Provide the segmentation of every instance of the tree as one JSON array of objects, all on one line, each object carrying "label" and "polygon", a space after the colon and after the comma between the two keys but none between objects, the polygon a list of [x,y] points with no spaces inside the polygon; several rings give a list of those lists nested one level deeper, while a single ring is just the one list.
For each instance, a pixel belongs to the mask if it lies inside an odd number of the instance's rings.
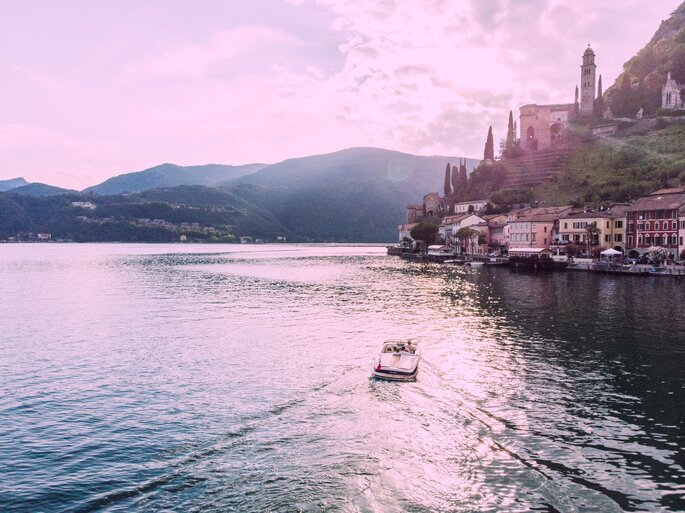
[{"label": "tree", "polygon": [[515,132],[513,118],[513,114],[510,109],[509,116],[507,135],[505,143],[505,152],[503,156],[507,157],[511,157],[512,152],[514,147],[515,137]]},{"label": "tree", "polygon": [[665,248],[658,246],[651,246],[645,254],[645,256],[649,262],[655,265],[659,265],[665,261],[670,257],[670,252]]},{"label": "tree", "polygon": [[597,244],[597,240],[599,232],[599,230],[594,222],[587,225],[586,230],[586,241],[587,253],[590,254],[593,246]]},{"label": "tree", "polygon": [[602,88],[602,77],[600,73],[598,84],[598,88],[597,97],[594,104],[594,113],[595,117],[599,118],[603,118],[604,110],[604,102]]},{"label": "tree", "polygon": [[469,227],[463,227],[458,230],[456,235],[457,239],[461,241],[462,245],[468,248],[471,244],[473,237],[479,233],[478,231]]},{"label": "tree", "polygon": [[577,256],[579,254],[580,250],[576,244],[572,243],[569,243],[565,245],[565,252],[567,257],[569,258],[573,258]]},{"label": "tree", "polygon": [[448,197],[452,195],[451,180],[451,167],[449,163],[447,163],[446,170],[445,169],[444,188],[444,193],[445,197]]},{"label": "tree", "polygon": [[454,196],[455,195],[456,196],[460,190],[460,183],[459,170],[456,166],[452,166],[451,175],[452,191]]},{"label": "tree", "polygon": [[465,191],[468,185],[468,179],[467,168],[464,160],[460,165],[459,174],[459,182],[460,188]]},{"label": "tree", "polygon": [[424,241],[427,246],[432,244],[436,240],[438,233],[439,229],[437,224],[430,222],[420,221],[410,232],[411,237],[415,240]]},{"label": "tree", "polygon": [[484,160],[489,161],[494,161],[494,142],[492,130],[492,125],[489,128],[485,146],[484,151]]}]

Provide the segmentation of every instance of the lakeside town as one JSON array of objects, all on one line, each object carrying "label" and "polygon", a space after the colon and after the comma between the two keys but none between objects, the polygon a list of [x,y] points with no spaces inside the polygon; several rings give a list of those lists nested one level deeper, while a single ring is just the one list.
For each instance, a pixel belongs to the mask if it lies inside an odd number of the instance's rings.
[{"label": "lakeside town", "polygon": [[[604,102],[600,77],[596,83],[595,53],[589,45],[582,56],[580,94],[577,86],[574,103],[549,105],[528,104],[521,107],[517,125],[510,111],[507,139],[501,143],[500,157],[495,158],[492,129],[488,132],[483,161],[468,177],[465,164],[446,166],[444,193],[430,192],[424,195],[421,203],[406,206],[406,223],[398,225],[399,244],[388,249],[388,253],[412,259],[490,265],[514,264],[538,268],[575,269],[637,274],[656,273],[664,275],[685,275],[685,189],[682,178],[685,168],[677,167],[669,174],[662,173],[662,186],[629,201],[611,201],[611,193],[598,202],[592,192],[585,195],[585,202],[575,198],[566,205],[549,205],[544,202],[530,200],[529,188],[555,182],[562,170],[568,170],[571,154],[594,143],[603,143],[613,152],[611,139],[622,132],[649,133],[669,125],[682,125],[685,121],[685,85],[675,81],[669,72],[661,87],[661,102],[650,115],[641,104],[633,116],[617,117]],[[474,198],[476,175],[480,181],[496,180],[495,194]],[[678,187],[669,181],[670,175],[679,178]],[[618,91],[612,90],[615,105]],[[500,203],[496,198],[509,198]]]}]

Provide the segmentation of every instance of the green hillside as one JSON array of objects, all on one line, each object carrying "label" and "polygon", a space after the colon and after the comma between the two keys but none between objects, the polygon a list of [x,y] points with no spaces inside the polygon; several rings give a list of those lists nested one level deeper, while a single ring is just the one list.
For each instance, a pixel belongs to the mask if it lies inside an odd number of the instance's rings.
[{"label": "green hillside", "polygon": [[678,83],[685,83],[685,1],[661,25],[651,40],[633,57],[624,64],[624,71],[617,79],[615,84],[606,92],[605,96],[615,117],[633,117],[642,106],[648,115],[656,113],[661,104],[661,89],[669,72]]},{"label": "green hillside", "polygon": [[612,137],[586,144],[575,151],[567,167],[556,178],[553,182],[533,188],[534,199],[552,205],[568,204],[572,201],[580,204],[587,203],[591,204],[629,201],[659,188],[676,186],[685,181],[685,124],[676,124],[660,130],[655,130],[643,135]]},{"label": "green hillside", "polygon": [[35,182],[36,183],[31,183],[8,190],[9,193],[14,194],[32,196],[47,196],[65,194],[78,194],[77,190],[66,189],[46,184]]}]

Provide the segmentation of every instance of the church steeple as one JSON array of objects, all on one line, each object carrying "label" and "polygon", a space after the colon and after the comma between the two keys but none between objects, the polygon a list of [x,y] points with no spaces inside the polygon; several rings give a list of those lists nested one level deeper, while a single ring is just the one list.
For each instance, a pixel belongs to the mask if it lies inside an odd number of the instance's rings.
[{"label": "church steeple", "polygon": [[580,114],[590,116],[593,114],[596,91],[596,76],[595,53],[588,42],[588,46],[583,55],[583,63],[581,67]]}]

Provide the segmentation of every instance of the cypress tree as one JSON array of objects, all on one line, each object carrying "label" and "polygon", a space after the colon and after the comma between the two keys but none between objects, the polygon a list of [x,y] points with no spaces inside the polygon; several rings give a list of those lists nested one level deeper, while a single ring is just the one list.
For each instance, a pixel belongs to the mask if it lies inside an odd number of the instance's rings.
[{"label": "cypress tree", "polygon": [[604,104],[602,86],[602,77],[600,73],[598,84],[598,91],[594,106],[594,113],[597,118],[602,118],[604,113]]},{"label": "cypress tree", "polygon": [[515,136],[514,126],[513,115],[512,111],[510,109],[509,117],[507,135],[505,146],[506,155],[507,157],[511,156],[512,151],[514,146]]},{"label": "cypress tree", "polygon": [[494,143],[492,130],[492,126],[490,126],[488,132],[487,138],[484,151],[484,160],[488,160],[493,161],[494,159]]},{"label": "cypress tree", "polygon": [[458,191],[460,190],[459,173],[457,166],[452,166],[451,174],[451,178],[452,188],[453,195],[457,195]]},{"label": "cypress tree", "polygon": [[444,193],[445,197],[449,197],[452,195],[451,180],[451,167],[449,163],[447,163],[445,171],[444,184]]},{"label": "cypress tree", "polygon": [[464,190],[467,188],[468,182],[467,170],[465,160],[462,162],[464,163],[460,162],[459,177],[459,181],[461,189]]}]

